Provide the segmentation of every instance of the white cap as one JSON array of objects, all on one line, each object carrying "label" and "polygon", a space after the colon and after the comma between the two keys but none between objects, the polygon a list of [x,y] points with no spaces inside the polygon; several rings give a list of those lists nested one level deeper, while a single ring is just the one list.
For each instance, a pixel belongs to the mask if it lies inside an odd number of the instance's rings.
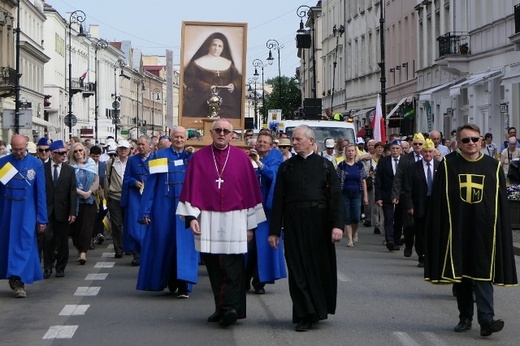
[{"label": "white cap", "polygon": [[117,148],[115,144],[112,144],[108,146],[107,154],[115,154],[116,152],[116,150]]},{"label": "white cap", "polygon": [[126,140],[120,140],[117,146],[117,148],[130,148],[130,143]]},{"label": "white cap", "polygon": [[326,139],[325,143],[325,147],[328,148],[333,148],[335,147],[335,143],[334,139],[330,138]]},{"label": "white cap", "polygon": [[365,142],[363,138],[361,137],[357,137],[356,142],[356,144],[365,144]]}]

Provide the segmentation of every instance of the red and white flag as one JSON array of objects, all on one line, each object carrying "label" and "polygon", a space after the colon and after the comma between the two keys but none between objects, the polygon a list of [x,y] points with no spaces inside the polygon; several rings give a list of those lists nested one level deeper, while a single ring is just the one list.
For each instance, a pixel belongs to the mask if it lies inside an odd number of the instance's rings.
[{"label": "red and white flag", "polygon": [[84,80],[86,78],[88,70],[87,72],[86,70],[86,73],[85,71],[79,79],[81,80]]},{"label": "red and white flag", "polygon": [[382,116],[382,109],[380,100],[380,96],[378,95],[376,106],[376,113],[373,120],[372,124],[373,132],[373,138],[378,142],[386,143],[386,135],[385,120]]}]

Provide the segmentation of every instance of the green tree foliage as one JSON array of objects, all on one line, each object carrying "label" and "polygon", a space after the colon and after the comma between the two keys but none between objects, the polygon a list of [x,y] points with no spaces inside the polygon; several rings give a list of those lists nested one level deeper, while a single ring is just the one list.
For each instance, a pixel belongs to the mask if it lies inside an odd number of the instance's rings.
[{"label": "green tree foliage", "polygon": [[262,115],[264,116],[264,124],[267,120],[267,113],[269,109],[282,109],[282,115],[284,120],[294,119],[299,107],[301,106],[301,92],[297,78],[291,78],[283,76],[271,79],[267,79],[266,83],[272,85],[272,91],[269,95],[265,94],[265,111]]}]

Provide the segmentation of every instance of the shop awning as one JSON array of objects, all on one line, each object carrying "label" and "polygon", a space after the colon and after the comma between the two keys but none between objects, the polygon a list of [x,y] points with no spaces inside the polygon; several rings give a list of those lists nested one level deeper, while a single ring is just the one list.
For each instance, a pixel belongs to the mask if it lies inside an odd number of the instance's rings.
[{"label": "shop awning", "polygon": [[56,125],[50,122],[44,120],[44,119],[34,116],[32,116],[32,120],[33,124],[34,124],[46,127],[50,127],[55,128],[56,126]]},{"label": "shop awning", "polygon": [[390,118],[399,108],[406,100],[406,102],[410,102],[414,99],[413,98],[412,96],[408,96],[401,99],[391,111],[387,114],[387,118]]},{"label": "shop awning", "polygon": [[431,101],[431,96],[433,93],[441,91],[449,87],[457,82],[458,81],[452,81],[435,87],[424,91],[419,94],[419,101]]},{"label": "shop awning", "polygon": [[460,95],[462,88],[466,88],[470,86],[480,84],[485,82],[491,79],[497,78],[503,74],[502,70],[497,70],[493,71],[475,74],[469,77],[464,81],[450,87],[450,96],[456,96]]}]

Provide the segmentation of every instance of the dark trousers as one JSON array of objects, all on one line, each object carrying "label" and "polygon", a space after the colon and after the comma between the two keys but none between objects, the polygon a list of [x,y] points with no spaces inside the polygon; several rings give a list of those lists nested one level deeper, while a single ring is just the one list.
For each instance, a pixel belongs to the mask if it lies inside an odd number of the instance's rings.
[{"label": "dark trousers", "polygon": [[[54,262],[56,259],[56,271],[64,271],[68,262],[69,250],[68,242],[70,226],[68,222],[57,222],[54,215],[50,217],[48,225],[42,235],[42,245],[44,264],[44,270],[52,270],[54,266]],[[57,249],[57,255],[55,258],[55,249]]]},{"label": "dark trousers", "polygon": [[402,208],[400,204],[395,205],[392,203],[383,202],[383,207],[385,234],[385,240],[388,242],[392,242],[396,245],[399,245],[400,239],[401,239],[403,222]]},{"label": "dark trousers", "polygon": [[[254,289],[263,289],[266,283],[261,283],[259,278],[258,269],[258,255],[256,241],[256,236],[254,235],[252,240],[248,244],[247,264],[246,266],[244,278],[245,278],[245,289],[249,290],[251,283]],[[252,278],[252,283],[250,282]]]},{"label": "dark trousers", "polygon": [[454,284],[454,289],[457,299],[457,303],[459,311],[459,317],[461,320],[466,318],[472,321],[474,312],[473,291],[475,292],[478,323],[481,325],[487,325],[494,319],[493,296],[493,287],[491,282],[487,281],[479,281],[466,278],[463,278],[461,283]]},{"label": "dark trousers", "polygon": [[415,239],[415,249],[417,254],[419,258],[419,262],[424,262],[425,250],[425,237],[424,237],[426,225],[426,215],[425,215],[421,217],[414,217],[415,225],[414,229]]},{"label": "dark trousers", "polygon": [[116,254],[123,254],[122,238],[123,240],[123,209],[120,204],[120,200],[112,199],[114,198],[108,198],[108,211],[110,214],[110,219],[112,232],[112,236],[114,248]]},{"label": "dark trousers", "polygon": [[218,311],[236,310],[239,318],[246,318],[246,296],[244,286],[244,254],[220,254],[200,253],[201,257],[207,269],[213,293],[214,294],[215,308]]},{"label": "dark trousers", "polygon": [[95,221],[92,236],[92,238],[94,238],[99,234],[104,234],[104,229],[103,220],[107,214],[108,213],[108,209],[103,209],[102,200],[100,200],[100,202],[98,206],[98,210]]},{"label": "dark trousers", "polygon": [[73,241],[73,245],[76,247],[78,251],[86,253],[88,251],[89,247],[97,211],[97,206],[94,204],[80,204],[79,206],[78,215],[75,221],[72,225],[71,232],[71,236]]}]

